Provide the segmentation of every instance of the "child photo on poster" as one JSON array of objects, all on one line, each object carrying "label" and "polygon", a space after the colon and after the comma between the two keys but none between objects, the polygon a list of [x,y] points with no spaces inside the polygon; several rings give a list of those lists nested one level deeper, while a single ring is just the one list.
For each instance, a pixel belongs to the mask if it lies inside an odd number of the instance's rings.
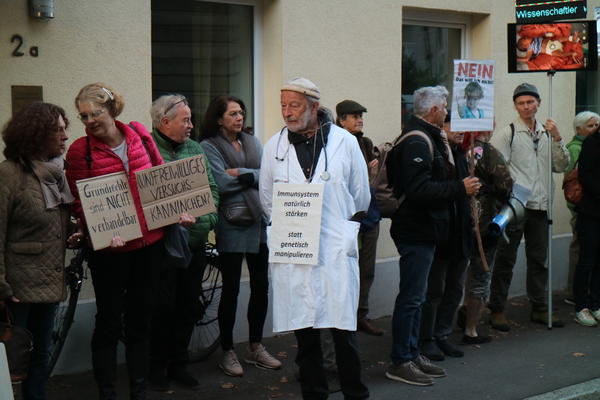
[{"label": "child photo on poster", "polygon": [[451,131],[489,131],[493,130],[493,126],[494,112],[493,108],[494,100],[494,61],[490,60],[454,60],[453,97],[451,115]]}]

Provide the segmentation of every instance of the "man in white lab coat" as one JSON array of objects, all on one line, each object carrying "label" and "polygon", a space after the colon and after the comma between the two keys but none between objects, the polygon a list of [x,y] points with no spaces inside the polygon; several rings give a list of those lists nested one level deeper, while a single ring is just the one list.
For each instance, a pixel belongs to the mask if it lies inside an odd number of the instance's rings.
[{"label": "man in white lab coat", "polygon": [[314,265],[271,263],[270,268],[273,291],[273,324],[275,332],[294,330],[298,344],[296,362],[299,366],[303,399],[326,399],[328,395],[327,381],[324,373],[319,329],[330,328],[335,342],[337,362],[342,390],[346,399],[365,399],[369,397],[368,389],[361,381],[360,360],[355,342],[359,288],[358,250],[357,237],[360,224],[350,220],[356,213],[367,210],[370,199],[367,169],[356,139],[346,131],[336,126],[319,111],[320,92],[314,83],[304,78],[297,78],[283,86],[281,92],[281,109],[283,118],[287,126],[269,140],[264,148],[259,182],[261,202],[269,220],[271,215],[273,184],[278,182],[294,184],[324,184],[324,189],[318,262]]}]

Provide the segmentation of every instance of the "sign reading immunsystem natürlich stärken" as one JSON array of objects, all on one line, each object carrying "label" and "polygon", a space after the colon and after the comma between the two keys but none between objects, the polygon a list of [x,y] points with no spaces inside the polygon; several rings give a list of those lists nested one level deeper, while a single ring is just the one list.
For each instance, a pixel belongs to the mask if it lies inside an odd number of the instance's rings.
[{"label": "sign reading immunsystem nat\u00fcrlich st\u00e4rken", "polygon": [[537,22],[547,22],[559,20],[575,19],[586,18],[587,14],[587,4],[586,0],[515,0],[516,12],[516,23]]}]

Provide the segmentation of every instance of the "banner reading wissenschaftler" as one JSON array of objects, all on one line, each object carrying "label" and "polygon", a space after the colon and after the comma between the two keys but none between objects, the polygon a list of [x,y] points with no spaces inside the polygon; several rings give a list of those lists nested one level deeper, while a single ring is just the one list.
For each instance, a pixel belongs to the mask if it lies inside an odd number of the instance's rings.
[{"label": "banner reading wissenschaftler", "polygon": [[451,114],[451,131],[492,131],[494,118],[494,84],[495,62],[491,60],[454,60],[453,96]]}]

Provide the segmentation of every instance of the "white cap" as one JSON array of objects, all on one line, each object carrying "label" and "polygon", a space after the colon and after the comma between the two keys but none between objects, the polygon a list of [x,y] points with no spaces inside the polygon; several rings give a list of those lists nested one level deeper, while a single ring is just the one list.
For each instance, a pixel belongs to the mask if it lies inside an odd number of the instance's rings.
[{"label": "white cap", "polygon": [[300,77],[289,81],[281,88],[281,91],[295,91],[314,98],[318,101],[320,98],[320,92],[317,86],[311,81],[305,78]]}]

